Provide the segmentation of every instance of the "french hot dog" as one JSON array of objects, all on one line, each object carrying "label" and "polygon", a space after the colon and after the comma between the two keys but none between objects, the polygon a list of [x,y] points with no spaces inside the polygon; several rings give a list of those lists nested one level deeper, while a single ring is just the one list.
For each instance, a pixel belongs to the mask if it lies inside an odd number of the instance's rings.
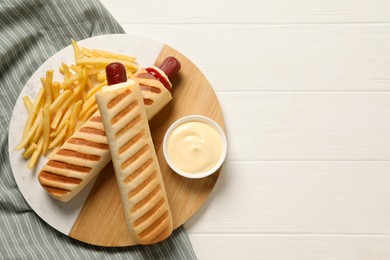
[{"label": "french hot dog", "polygon": [[[111,159],[106,135],[99,111],[98,111],[88,120],[69,138],[51,158],[41,170],[38,176],[38,180],[45,190],[54,198],[63,202],[67,202],[76,196],[89,182],[95,178],[104,167]],[[149,67],[156,71],[155,76],[148,73],[146,69],[142,69],[133,75],[132,79],[139,81],[148,120],[155,116],[172,98],[171,93],[158,78],[172,79],[180,69],[180,62],[175,59],[176,58],[170,57],[171,62],[167,63],[162,67]],[[110,65],[108,65],[107,81],[113,84],[125,79],[123,76],[123,70],[117,68],[110,71]],[[173,59],[178,62],[172,62]],[[145,71],[148,75],[144,75]]]},{"label": "french hot dog", "polygon": [[98,106],[106,132],[111,156],[120,193],[123,207],[130,235],[137,244],[150,244],[162,241],[172,233],[173,225],[171,213],[158,161],[150,132],[146,113],[140,88],[136,81],[129,81],[103,88],[96,96]]}]

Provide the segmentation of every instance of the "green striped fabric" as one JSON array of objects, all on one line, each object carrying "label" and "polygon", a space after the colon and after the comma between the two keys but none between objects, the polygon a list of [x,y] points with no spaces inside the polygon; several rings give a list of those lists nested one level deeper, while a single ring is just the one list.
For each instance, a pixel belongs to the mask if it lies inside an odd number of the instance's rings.
[{"label": "green striped fabric", "polygon": [[98,0],[32,0],[28,1],[20,0],[0,1],[0,150],[0,259],[196,259],[195,255],[184,228],[180,228],[167,240],[158,244],[150,246],[138,246],[117,248],[99,247],[88,245],[72,239],[56,231],[39,218],[30,208],[19,191],[12,174],[8,156],[8,129],[13,107],[21,90],[34,71],[47,59],[55,53],[68,45],[71,37],[78,40],[102,34],[125,33],[119,25]]}]

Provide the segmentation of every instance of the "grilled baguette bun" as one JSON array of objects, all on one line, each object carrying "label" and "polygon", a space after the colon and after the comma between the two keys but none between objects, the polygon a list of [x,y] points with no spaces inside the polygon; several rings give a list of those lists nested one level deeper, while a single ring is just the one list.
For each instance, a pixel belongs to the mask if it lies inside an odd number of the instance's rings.
[{"label": "grilled baguette bun", "polygon": [[38,174],[38,180],[45,190],[53,197],[63,202],[67,202],[76,194],[82,190],[102,169],[111,159],[107,140],[103,124],[101,120],[100,113],[96,112],[82,127],[71,136],[51,158]]},{"label": "grilled baguette bun", "polygon": [[[161,82],[152,75],[147,72],[145,68],[141,68],[131,77],[139,83],[143,95],[145,108],[146,110],[147,116],[149,120],[155,116],[165,105],[171,101],[172,97],[171,93],[164,86]],[[170,84],[172,86],[168,78],[163,71],[158,68],[154,66],[152,68],[158,71]]]},{"label": "grilled baguette bun", "polygon": [[[59,151],[51,155],[51,158],[43,168],[38,175],[38,180],[45,190],[54,198],[63,202],[67,202],[77,195],[90,181],[94,179],[111,159],[110,153],[108,149],[108,142],[104,130],[99,111],[97,111],[90,119],[83,124],[81,128],[72,135],[61,147]],[[154,76],[147,74],[146,69],[141,69],[131,78],[140,82],[144,105],[148,119],[149,120],[167,104],[172,98],[171,93]]]},{"label": "grilled baguette bun", "polygon": [[169,237],[173,229],[173,223],[169,205],[158,161],[152,140],[140,88],[136,82],[127,82],[106,87],[96,95],[99,110],[102,116],[102,120],[105,128],[116,177],[129,230],[134,241],[138,244],[150,244],[158,242]]}]

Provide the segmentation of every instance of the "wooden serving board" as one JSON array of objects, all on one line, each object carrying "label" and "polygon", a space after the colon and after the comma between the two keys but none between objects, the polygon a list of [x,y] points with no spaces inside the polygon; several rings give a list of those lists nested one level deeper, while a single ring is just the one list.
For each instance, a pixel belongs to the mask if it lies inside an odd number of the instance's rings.
[{"label": "wooden serving board", "polygon": [[[182,66],[180,73],[173,81],[173,100],[149,122],[154,143],[161,169],[173,217],[175,229],[182,225],[196,213],[209,196],[218,178],[220,169],[214,174],[204,179],[189,179],[179,176],[170,169],[163,156],[162,145],[164,134],[172,123],[181,117],[192,114],[197,114],[207,116],[215,120],[224,130],[224,123],[221,108],[212,87],[199,69],[187,58],[171,47],[164,45],[155,63],[157,66],[166,56],[174,56],[181,62]],[[127,226],[113,167],[110,162],[99,175],[68,236],[90,244],[102,246],[125,246],[136,245],[130,237]]]}]

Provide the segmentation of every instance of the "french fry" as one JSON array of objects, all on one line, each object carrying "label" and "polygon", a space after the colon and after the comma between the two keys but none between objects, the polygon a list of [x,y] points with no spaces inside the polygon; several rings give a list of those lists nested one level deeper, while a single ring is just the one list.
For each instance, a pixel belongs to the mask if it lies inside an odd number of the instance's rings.
[{"label": "french fry", "polygon": [[135,61],[136,59],[135,57],[119,54],[107,51],[96,49],[92,49],[92,53],[95,53],[95,55],[108,58],[123,60],[131,61]]},{"label": "french fry", "polygon": [[75,87],[71,96],[71,98],[76,98],[84,89],[84,87],[82,83],[81,83],[76,87]]},{"label": "french fry", "polygon": [[68,108],[69,104],[73,102],[75,95],[79,94],[75,92],[70,96],[70,97],[61,104],[56,113],[54,117],[50,126],[52,129],[56,129],[57,126],[59,122],[64,114],[64,111]]},{"label": "french fry", "polygon": [[[104,67],[113,62],[118,62],[118,60],[117,59],[107,58],[79,58],[76,63],[78,65],[87,65],[102,66]],[[131,69],[135,71],[137,69],[137,65],[133,62],[129,61],[121,61],[123,60],[119,61],[127,68]]]},{"label": "french fry", "polygon": [[74,56],[76,63],[78,59],[81,55],[81,51],[80,48],[77,43],[74,39],[71,39],[71,43],[73,47],[74,52]]},{"label": "french fry", "polygon": [[30,112],[27,119],[23,133],[23,136],[25,136],[30,129],[37,115],[36,112],[40,105],[44,95],[44,91],[45,90],[41,89],[38,94],[32,105]]},{"label": "french fry", "polygon": [[82,108],[80,112],[78,117],[81,118],[85,115],[92,106],[96,104],[96,99],[94,95],[92,96],[91,96],[83,103]]},{"label": "french fry", "polygon": [[61,142],[64,138],[66,134],[67,129],[67,125],[65,125],[65,126],[61,131],[52,141],[49,145],[49,149],[50,149],[60,144]]},{"label": "french fry", "polygon": [[98,57],[101,56],[91,50],[85,47],[83,47],[82,46],[81,51],[84,56],[91,57]]},{"label": "french fry", "polygon": [[45,89],[45,92],[47,92],[45,98],[45,104],[50,104],[54,99],[54,94],[52,89],[53,79],[54,70],[51,69],[51,70],[46,71],[46,77],[47,89]]},{"label": "french fry", "polygon": [[82,102],[83,101],[79,100],[73,105],[68,122],[69,122],[68,125],[66,137],[65,139],[67,140],[73,133],[76,125],[77,118],[81,108]]},{"label": "french fry", "polygon": [[60,94],[60,83],[56,81],[54,82],[53,82],[51,87],[53,100],[55,100]]},{"label": "french fry", "polygon": [[64,114],[64,109],[66,108],[62,108],[58,110],[55,115],[50,125],[51,130],[52,129],[56,129],[61,119]]},{"label": "french fry", "polygon": [[77,122],[76,126],[77,127],[73,130],[76,131],[86,122],[84,120],[83,122],[80,118]]},{"label": "french fry", "polygon": [[84,112],[86,113],[82,116],[80,120],[83,122],[87,121],[92,115],[92,114],[96,112],[98,108],[96,103],[91,107],[89,108],[87,112]]},{"label": "french fry", "polygon": [[60,72],[64,75],[64,80],[68,79],[69,78],[71,73],[70,74],[69,66],[67,64],[63,63],[62,63],[60,68]]},{"label": "french fry", "polygon": [[60,89],[67,89],[71,88],[72,84],[76,82],[77,81],[79,81],[82,76],[82,71],[80,70],[81,71],[77,71],[76,74],[72,75],[68,78],[63,81],[60,85]]},{"label": "french fry", "polygon": [[79,118],[77,122],[76,127],[74,131],[78,130],[97,110],[98,108],[96,103],[95,105],[94,105],[86,112],[85,113],[83,116],[84,117]]},{"label": "french fry", "polygon": [[45,94],[45,104],[49,104],[52,102],[51,91],[52,93],[51,88],[51,87],[48,82],[46,78],[41,78],[41,83],[43,87]]},{"label": "french fry", "polygon": [[32,104],[31,100],[28,96],[24,96],[23,99],[23,101],[25,105],[28,112],[30,112],[32,108]]},{"label": "french fry", "polygon": [[84,103],[87,99],[87,95],[85,91],[83,91],[80,93],[81,101],[82,99]]},{"label": "french fry", "polygon": [[51,114],[56,110],[57,110],[60,105],[68,98],[72,95],[73,91],[71,90],[66,90],[59,95],[57,99],[55,99],[53,103],[50,105],[49,110],[50,114]]},{"label": "french fry", "polygon": [[33,153],[28,163],[28,167],[29,169],[33,169],[35,166],[41,154],[43,143],[43,137],[41,137],[38,142],[36,150]]},{"label": "french fry", "polygon": [[42,134],[43,128],[43,122],[42,119],[39,123],[39,124],[36,131],[35,132],[31,140],[30,141],[30,142],[37,143],[39,140]]},{"label": "french fry", "polygon": [[96,73],[96,77],[99,82],[102,82],[106,80],[106,73],[105,72],[101,72],[97,74]]},{"label": "french fry", "polygon": [[24,151],[22,155],[24,159],[29,159],[32,155],[35,150],[36,150],[37,146],[37,144],[35,143],[31,143],[33,144],[30,144],[28,148]]},{"label": "french fry", "polygon": [[71,111],[72,110],[68,109],[63,116],[58,124],[57,128],[53,131],[50,133],[50,137],[53,138],[55,138],[62,130],[68,122],[69,117],[71,113]]},{"label": "french fry", "polygon": [[70,68],[71,69],[75,72],[74,73],[78,72],[83,69],[80,67],[82,66],[71,65]]},{"label": "french fry", "polygon": [[28,143],[34,135],[34,134],[37,129],[39,124],[42,117],[42,110],[40,110],[38,115],[36,118],[36,119],[31,127],[26,134],[22,139],[18,146],[14,149],[17,150],[19,150],[26,147],[28,144]]},{"label": "french fry", "polygon": [[51,69],[51,70],[46,71],[46,79],[49,85],[51,86],[53,79],[54,70]]},{"label": "french fry", "polygon": [[49,104],[46,104],[43,109],[43,144],[42,153],[45,154],[47,153],[48,147],[50,140],[50,117],[49,108]]},{"label": "french fry", "polygon": [[86,87],[88,75],[87,70],[86,68],[83,68],[81,80],[81,83],[84,90]]},{"label": "french fry", "polygon": [[97,74],[105,72],[105,68],[103,67],[99,67],[101,66],[97,67],[96,67],[88,69],[88,76],[90,76],[97,75]]},{"label": "french fry", "polygon": [[86,87],[87,92],[88,91],[94,87],[94,86],[90,78],[88,77],[87,76]]},{"label": "french fry", "polygon": [[88,91],[87,96],[87,100],[92,96],[96,94],[96,93],[102,89],[102,87],[107,86],[107,81],[105,80],[106,81],[102,82]]}]

